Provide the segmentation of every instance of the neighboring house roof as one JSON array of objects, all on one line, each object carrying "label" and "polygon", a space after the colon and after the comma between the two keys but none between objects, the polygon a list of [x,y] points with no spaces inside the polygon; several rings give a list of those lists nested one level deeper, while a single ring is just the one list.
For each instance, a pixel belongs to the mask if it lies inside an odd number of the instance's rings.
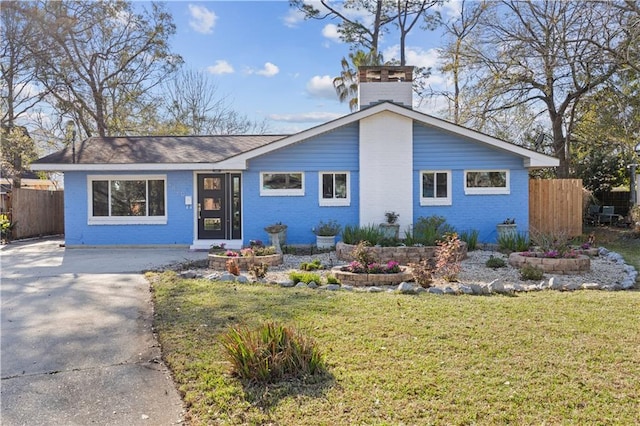
[{"label": "neighboring house roof", "polygon": [[152,169],[210,169],[220,162],[244,152],[263,146],[283,138],[286,135],[215,135],[213,136],[145,136],[123,137],[90,137],[77,145],[75,163],[73,161],[72,149],[70,146],[31,163],[31,170],[92,170],[107,169],[111,170]]},{"label": "neighboring house roof", "polygon": [[186,169],[194,170],[207,169],[233,169],[242,170],[247,168],[247,161],[258,156],[295,144],[385,111],[389,111],[404,116],[424,125],[459,136],[471,142],[483,144],[521,157],[526,168],[554,167],[559,165],[558,159],[431,116],[390,102],[383,102],[292,135],[236,136],[137,137],[91,138],[83,142],[78,150],[76,164],[72,164],[71,153],[69,148],[38,160],[32,164],[32,170],[98,170],[102,169],[119,170]]}]

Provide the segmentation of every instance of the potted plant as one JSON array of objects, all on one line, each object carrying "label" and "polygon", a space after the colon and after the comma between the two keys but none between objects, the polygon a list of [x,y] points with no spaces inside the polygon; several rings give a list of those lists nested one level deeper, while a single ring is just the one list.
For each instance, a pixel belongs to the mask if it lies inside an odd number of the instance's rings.
[{"label": "potted plant", "polygon": [[316,244],[319,249],[327,249],[335,246],[335,238],[339,233],[341,229],[341,225],[338,224],[336,220],[331,220],[327,222],[320,221],[313,229],[313,231],[316,236]]},{"label": "potted plant", "polygon": [[379,225],[379,228],[385,238],[389,238],[393,239],[399,237],[399,229],[400,225],[396,223],[399,216],[399,214],[394,211],[386,211],[385,214],[386,222]]},{"label": "potted plant", "polygon": [[517,233],[517,226],[515,222],[515,218],[507,218],[501,223],[497,224],[497,237],[498,241],[499,241],[505,238],[511,237],[515,237]]}]

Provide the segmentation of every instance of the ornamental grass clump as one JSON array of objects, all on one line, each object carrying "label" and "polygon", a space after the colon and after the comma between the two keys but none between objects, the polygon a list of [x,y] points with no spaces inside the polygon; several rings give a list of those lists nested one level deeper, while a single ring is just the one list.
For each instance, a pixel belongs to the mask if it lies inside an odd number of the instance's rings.
[{"label": "ornamental grass clump", "polygon": [[273,322],[267,322],[254,329],[245,326],[231,327],[220,339],[227,359],[231,364],[233,374],[245,380],[261,383],[272,383],[287,378],[303,378],[310,375],[320,374],[325,371],[324,361],[314,341],[293,328]]},{"label": "ornamental grass clump", "polygon": [[496,269],[506,267],[506,263],[503,259],[499,257],[495,257],[491,254],[489,258],[485,263],[485,265],[489,268]]},{"label": "ornamental grass clump", "polygon": [[524,281],[529,280],[538,281],[543,279],[544,275],[544,271],[540,268],[534,265],[528,264],[524,264],[520,270],[520,279]]},{"label": "ornamental grass clump", "polygon": [[319,274],[310,272],[306,272],[290,271],[289,276],[290,280],[297,284],[301,282],[307,284],[311,282],[315,282],[316,284],[320,284],[321,278]]}]

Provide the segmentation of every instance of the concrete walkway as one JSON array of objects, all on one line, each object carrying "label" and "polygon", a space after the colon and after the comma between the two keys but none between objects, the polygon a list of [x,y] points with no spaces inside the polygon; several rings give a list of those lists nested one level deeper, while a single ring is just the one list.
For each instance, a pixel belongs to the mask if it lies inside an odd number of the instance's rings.
[{"label": "concrete walkway", "polygon": [[168,425],[182,423],[182,403],[166,368],[160,359],[160,350],[151,329],[152,314],[151,297],[148,284],[140,272],[145,269],[181,261],[207,258],[205,252],[190,252],[186,249],[66,249],[59,247],[63,240],[42,240],[31,242],[13,243],[1,249],[0,319],[1,425]]}]

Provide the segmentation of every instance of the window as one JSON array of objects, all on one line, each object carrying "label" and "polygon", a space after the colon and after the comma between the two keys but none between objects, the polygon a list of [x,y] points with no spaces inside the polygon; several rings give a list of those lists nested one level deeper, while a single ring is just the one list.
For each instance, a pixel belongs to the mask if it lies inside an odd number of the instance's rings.
[{"label": "window", "polygon": [[89,224],[165,224],[167,220],[166,215],[166,176],[130,176],[126,175],[110,176],[96,176],[88,176],[89,194]]},{"label": "window", "polygon": [[469,171],[465,171],[465,194],[510,194],[510,176],[508,170],[471,170]]},{"label": "window", "polygon": [[421,191],[420,204],[423,205],[440,206],[452,204],[451,187],[451,171],[421,171]]},{"label": "window", "polygon": [[349,172],[319,172],[319,206],[350,206],[349,176]]},{"label": "window", "polygon": [[304,195],[304,174],[301,172],[263,172],[260,176],[260,196],[300,196]]}]

